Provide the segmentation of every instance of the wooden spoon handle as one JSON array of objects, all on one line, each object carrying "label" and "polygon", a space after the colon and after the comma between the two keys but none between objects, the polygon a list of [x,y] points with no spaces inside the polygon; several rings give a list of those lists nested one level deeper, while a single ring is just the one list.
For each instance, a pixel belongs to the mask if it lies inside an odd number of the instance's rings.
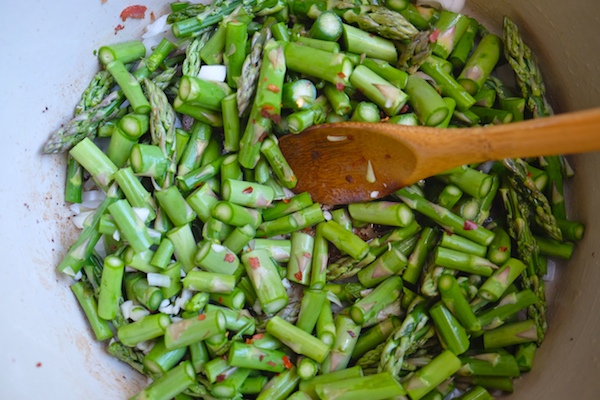
[{"label": "wooden spoon handle", "polygon": [[[446,134],[417,135],[417,131],[410,133],[410,143],[416,153],[423,152],[428,153],[427,162],[439,163],[438,170],[444,170],[443,164],[448,164],[448,168],[463,164],[518,157],[530,157],[546,155],[568,154],[600,150],[600,109],[587,110],[554,116],[550,118],[540,118],[512,124],[463,129],[458,129],[451,131],[445,130]],[[434,169],[430,164],[427,169]]]}]

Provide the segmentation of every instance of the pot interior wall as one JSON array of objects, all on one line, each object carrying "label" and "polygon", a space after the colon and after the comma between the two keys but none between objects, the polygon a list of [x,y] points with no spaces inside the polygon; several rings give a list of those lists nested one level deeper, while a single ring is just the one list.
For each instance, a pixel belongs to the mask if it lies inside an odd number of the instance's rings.
[{"label": "pot interior wall", "polygon": [[[7,2],[0,17],[0,45],[12,61],[0,63],[0,87],[4,88],[0,102],[0,116],[4,124],[0,149],[0,166],[6,180],[0,187],[1,220],[0,241],[4,250],[2,285],[5,296],[0,305],[0,311],[5,319],[0,330],[0,398],[118,399],[133,395],[146,380],[123,364],[109,358],[94,340],[68,287],[70,280],[56,273],[55,266],[76,237],[62,198],[64,167],[62,157],[41,157],[40,150],[49,133],[69,118],[81,92],[98,66],[94,52],[101,44],[139,37],[152,12],[157,16],[167,11],[166,2],[144,1],[148,9],[145,20],[124,22],[118,17],[124,5],[120,2],[87,2],[85,6],[74,0],[59,2],[28,2],[28,28],[23,27],[23,7],[17,2]],[[600,283],[600,215],[595,208],[600,202],[600,153],[572,158],[577,175],[570,184],[569,203],[572,217],[587,224],[586,236],[555,284],[554,303],[550,310],[550,328],[547,339],[537,355],[534,370],[518,382],[514,399],[597,398],[600,391],[600,348],[598,341],[600,326],[600,292],[597,288]],[[504,13],[514,18],[540,60],[552,103],[558,112],[600,106],[600,55],[599,49],[600,3],[590,0],[572,2],[540,0],[526,2],[514,0],[498,1],[468,1],[467,11],[497,32]]]}]

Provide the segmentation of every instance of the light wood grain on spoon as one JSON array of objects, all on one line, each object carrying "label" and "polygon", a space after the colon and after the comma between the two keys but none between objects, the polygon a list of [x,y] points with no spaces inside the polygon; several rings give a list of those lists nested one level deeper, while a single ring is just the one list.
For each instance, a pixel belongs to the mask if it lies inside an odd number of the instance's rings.
[{"label": "light wood grain on spoon", "polygon": [[600,109],[593,109],[503,125],[458,129],[446,129],[405,126],[395,124],[350,122],[318,125],[310,128],[298,135],[289,134],[280,139],[280,148],[299,179],[294,191],[299,192],[309,191],[315,201],[325,204],[344,204],[367,201],[387,195],[402,187],[461,165],[507,158],[580,153],[600,150]]}]

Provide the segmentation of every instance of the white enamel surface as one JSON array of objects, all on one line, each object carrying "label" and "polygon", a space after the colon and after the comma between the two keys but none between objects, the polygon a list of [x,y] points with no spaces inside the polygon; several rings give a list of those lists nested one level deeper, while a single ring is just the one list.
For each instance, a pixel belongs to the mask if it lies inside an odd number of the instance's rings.
[{"label": "white enamel surface", "polygon": [[[150,10],[158,16],[166,9],[166,2],[139,1],[148,8],[145,21],[119,20],[121,9],[133,3],[110,0],[106,2],[74,0],[13,2],[4,2],[0,22],[0,44],[3,56],[0,65],[0,116],[2,121],[0,159],[3,183],[0,187],[0,240],[2,252],[2,270],[0,282],[4,296],[0,305],[0,399],[125,399],[136,393],[146,380],[126,366],[109,358],[94,340],[68,287],[70,280],[56,273],[55,266],[75,237],[69,210],[62,202],[64,167],[62,156],[42,157],[39,150],[51,131],[70,118],[80,94],[98,67],[93,51],[103,44],[141,36],[143,25],[149,22]],[[600,198],[600,154],[575,157],[573,162],[577,175],[570,185],[575,194],[572,217],[587,223],[586,236],[564,273],[557,272],[555,298],[550,311],[550,330],[546,341],[537,356],[534,371],[518,382],[514,399],[593,399],[600,393],[600,290],[600,214],[597,210]],[[540,56],[553,102],[561,112],[600,105],[599,2],[585,0],[577,3],[545,0],[523,1],[480,1],[467,2],[467,7],[499,26],[503,14],[508,13],[516,19],[534,49]],[[114,34],[118,23],[126,28]]]}]

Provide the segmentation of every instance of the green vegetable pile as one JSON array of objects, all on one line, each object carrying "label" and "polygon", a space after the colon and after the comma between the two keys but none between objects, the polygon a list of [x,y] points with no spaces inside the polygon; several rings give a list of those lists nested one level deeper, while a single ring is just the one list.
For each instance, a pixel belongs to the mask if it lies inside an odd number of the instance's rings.
[{"label": "green vegetable pile", "polygon": [[[565,158],[511,159],[480,165],[466,165],[397,191],[388,198],[338,207],[314,203],[309,193],[292,193],[297,180],[278,147],[278,136],[298,133],[314,124],[348,120],[457,128],[486,124],[499,124],[551,115],[537,61],[510,19],[504,18],[503,38],[490,33],[474,19],[459,13],[414,5],[410,1],[223,0],[207,5],[173,2],[167,21],[175,38],[163,38],[148,56],[143,42],[133,41],[103,46],[97,53],[104,68],[91,81],[75,111],[75,117],[52,135],[44,149],[46,153],[68,152],[66,201],[81,204],[84,184],[90,179],[106,196],[86,220],[79,236],[57,268],[77,281],[71,286],[98,340],[107,342],[108,352],[154,380],[135,399],[414,399],[489,399],[498,392],[513,392],[513,381],[532,367],[534,356],[548,329],[544,279],[551,259],[569,259],[584,232],[583,224],[567,219],[562,181],[574,174]],[[499,80],[499,69],[512,70],[515,82]]]}]

